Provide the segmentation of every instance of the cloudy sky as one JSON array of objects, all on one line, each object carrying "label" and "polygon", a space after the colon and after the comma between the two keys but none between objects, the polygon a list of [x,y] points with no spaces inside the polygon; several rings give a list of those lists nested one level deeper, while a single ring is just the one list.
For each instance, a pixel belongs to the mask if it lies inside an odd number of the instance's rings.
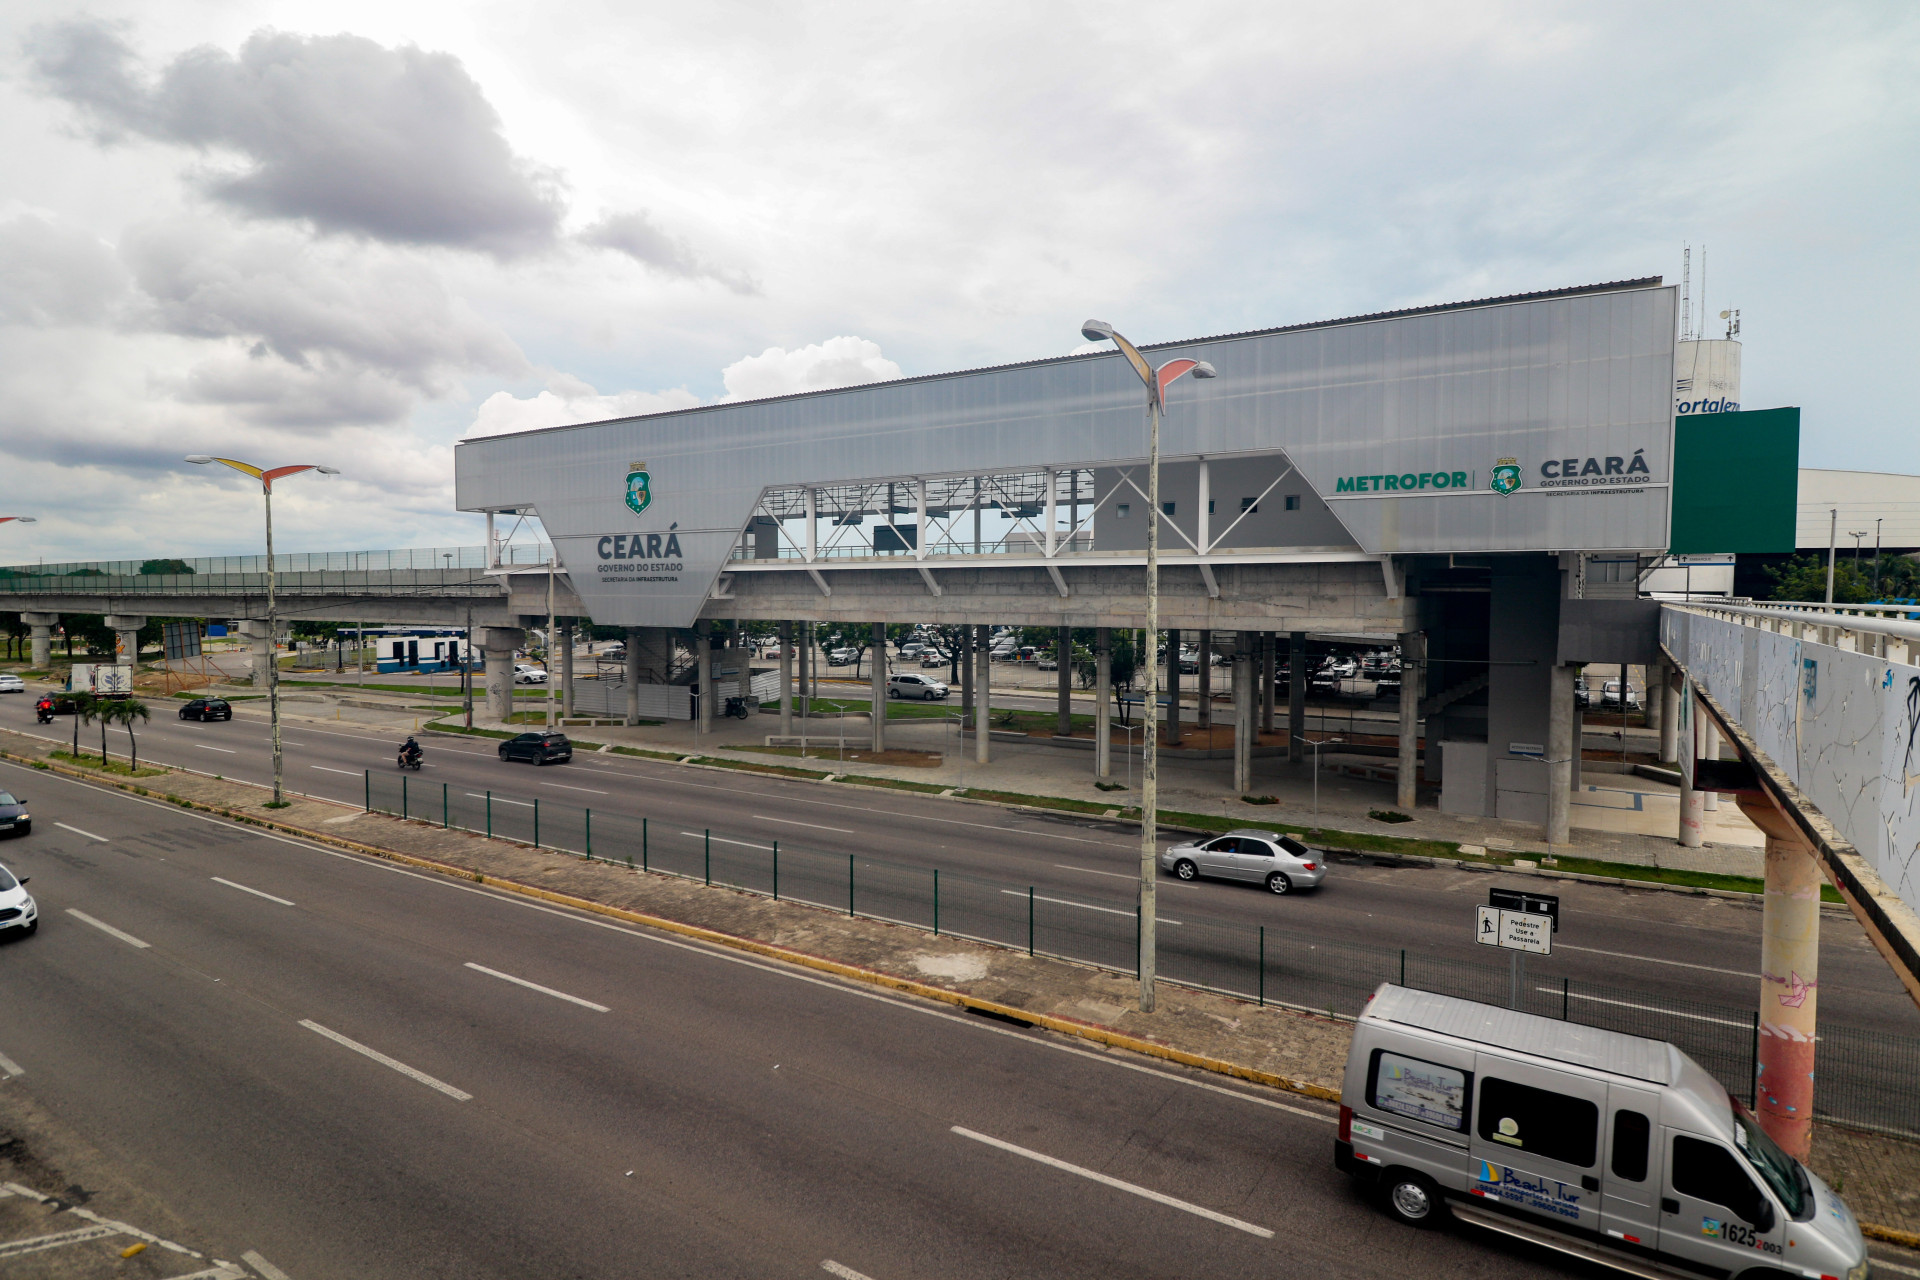
[{"label": "cloudy sky", "polygon": [[275,528],[286,550],[477,543],[478,519],[451,511],[451,446],[463,436],[1069,352],[1085,315],[1109,317],[1144,342],[1650,274],[1679,278],[1682,243],[1705,244],[1707,308],[1743,308],[1747,405],[1804,405],[1804,463],[1920,473],[1916,239],[1920,234],[1920,10],[1909,4],[1182,4],[363,4],[194,3],[74,5],[15,0],[0,19],[0,469],[0,514],[36,514],[38,525],[0,524],[0,561],[251,551],[259,512],[241,477],[181,464],[188,451],[337,465],[340,478],[287,480]]}]

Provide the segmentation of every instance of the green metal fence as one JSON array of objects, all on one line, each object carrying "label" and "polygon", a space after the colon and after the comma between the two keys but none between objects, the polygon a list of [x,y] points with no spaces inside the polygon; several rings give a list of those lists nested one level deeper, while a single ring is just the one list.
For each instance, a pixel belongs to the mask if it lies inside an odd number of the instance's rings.
[{"label": "green metal fence", "polygon": [[[1127,973],[1137,973],[1139,915],[1133,897],[1040,888],[856,854],[830,852],[724,830],[648,819],[390,773],[366,774],[366,809],[688,879]],[[1181,905],[1158,919],[1157,966],[1162,979],[1251,1000],[1351,1018],[1383,981],[1675,1043],[1733,1092],[1752,1102],[1758,1065],[1758,1013],[1545,974],[1538,960],[1517,971],[1506,962],[1493,964],[1390,947],[1330,940],[1297,930],[1207,919]],[[1823,1026],[1818,1111],[1825,1119],[1920,1137],[1920,1038],[1828,1024]]]}]

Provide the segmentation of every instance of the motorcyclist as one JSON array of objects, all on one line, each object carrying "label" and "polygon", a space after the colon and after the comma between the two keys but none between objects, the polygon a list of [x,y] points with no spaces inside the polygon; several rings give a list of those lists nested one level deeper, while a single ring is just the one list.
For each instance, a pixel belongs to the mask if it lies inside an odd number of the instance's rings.
[{"label": "motorcyclist", "polygon": [[399,758],[401,763],[407,765],[414,765],[420,762],[423,750],[414,737],[410,736],[399,750]]},{"label": "motorcyclist", "polygon": [[35,708],[38,723],[50,723],[53,718],[55,709],[54,701],[51,696],[42,696],[37,702]]}]

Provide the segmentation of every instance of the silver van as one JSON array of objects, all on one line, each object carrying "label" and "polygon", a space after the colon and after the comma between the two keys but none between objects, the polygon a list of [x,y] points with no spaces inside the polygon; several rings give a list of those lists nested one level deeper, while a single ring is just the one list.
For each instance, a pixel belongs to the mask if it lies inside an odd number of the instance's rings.
[{"label": "silver van", "polygon": [[1863,1236],[1850,1210],[1832,1190],[1774,1143],[1745,1108],[1674,1045],[1382,983],[1358,1019],[1344,1076],[1335,1164],[1378,1188],[1389,1213],[1408,1225],[1431,1226],[1449,1214],[1475,1225],[1644,1277],[1712,1276],[1865,1280],[1870,1271]]}]

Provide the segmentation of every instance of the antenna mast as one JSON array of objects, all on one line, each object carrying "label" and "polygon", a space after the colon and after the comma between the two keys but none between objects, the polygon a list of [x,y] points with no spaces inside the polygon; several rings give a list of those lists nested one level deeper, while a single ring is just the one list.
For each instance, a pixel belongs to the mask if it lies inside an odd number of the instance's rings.
[{"label": "antenna mast", "polygon": [[1683,274],[1681,340],[1691,340],[1694,336],[1692,327],[1691,312],[1690,279],[1691,255],[1690,245],[1683,245]]}]

